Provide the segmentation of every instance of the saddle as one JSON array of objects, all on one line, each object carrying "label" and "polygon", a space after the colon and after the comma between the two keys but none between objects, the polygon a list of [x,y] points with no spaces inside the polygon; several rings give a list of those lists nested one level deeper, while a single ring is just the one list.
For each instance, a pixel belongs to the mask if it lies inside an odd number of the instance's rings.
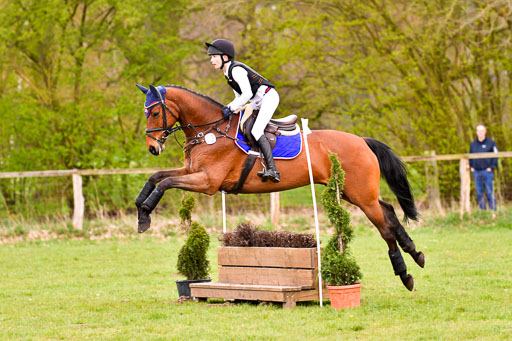
[{"label": "saddle", "polygon": [[[301,131],[297,123],[297,115],[290,115],[283,118],[275,119],[271,119],[265,128],[264,133],[270,143],[272,150],[275,146],[277,141],[277,136],[282,135],[294,135]],[[240,122],[240,129],[244,136],[246,144],[250,146],[253,151],[259,151],[259,147],[257,142],[251,133],[252,128],[259,113],[259,110],[254,110],[251,104],[248,104],[239,111],[246,110]]]}]

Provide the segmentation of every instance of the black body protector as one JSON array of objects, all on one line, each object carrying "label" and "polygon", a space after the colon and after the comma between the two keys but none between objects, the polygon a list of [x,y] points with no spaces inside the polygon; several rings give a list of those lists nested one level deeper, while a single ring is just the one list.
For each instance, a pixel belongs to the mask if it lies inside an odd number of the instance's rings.
[{"label": "black body protector", "polygon": [[251,100],[255,96],[258,89],[262,84],[271,88],[276,88],[273,84],[254,70],[248,66],[243,63],[236,61],[232,60],[230,65],[228,69],[228,75],[225,77],[228,83],[238,94],[242,94],[241,88],[237,82],[233,79],[232,74],[232,68],[239,66],[247,71],[252,93]]},{"label": "black body protector", "polygon": [[[260,86],[266,86],[269,88],[276,88],[272,83],[245,64],[232,60],[229,66],[227,74],[225,77],[228,83],[238,94],[243,94],[239,85],[233,78],[232,73],[233,68],[238,66],[244,68],[247,72],[252,94],[251,99],[255,96]],[[268,170],[262,162],[264,169],[256,174],[261,177],[263,182],[267,181],[269,179],[274,182],[280,182],[280,174],[276,168],[272,153],[272,148],[266,136],[262,135],[257,142],[264,157],[267,162]]]}]

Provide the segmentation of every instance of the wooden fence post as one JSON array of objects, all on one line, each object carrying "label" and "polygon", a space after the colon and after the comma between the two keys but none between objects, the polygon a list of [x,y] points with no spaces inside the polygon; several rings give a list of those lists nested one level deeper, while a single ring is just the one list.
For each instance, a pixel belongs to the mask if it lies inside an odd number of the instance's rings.
[{"label": "wooden fence post", "polygon": [[84,198],[82,192],[82,179],[81,175],[76,174],[72,174],[73,189],[74,199],[74,206],[73,219],[72,224],[74,229],[81,230],[83,226],[84,208]]},{"label": "wooden fence post", "polygon": [[460,210],[460,218],[462,219],[464,213],[470,213],[470,179],[469,158],[460,158],[460,167],[461,187]]},{"label": "wooden fence post", "polygon": [[430,209],[435,208],[443,217],[445,214],[444,209],[441,203],[439,185],[439,174],[436,158],[435,160],[436,155],[435,151],[425,151],[424,154],[429,156],[433,156],[434,159],[426,162],[426,171],[427,187],[427,191],[428,205]]},{"label": "wooden fence post", "polygon": [[280,205],[279,192],[272,192],[270,195],[270,206],[271,221],[274,226],[277,226],[279,223]]}]

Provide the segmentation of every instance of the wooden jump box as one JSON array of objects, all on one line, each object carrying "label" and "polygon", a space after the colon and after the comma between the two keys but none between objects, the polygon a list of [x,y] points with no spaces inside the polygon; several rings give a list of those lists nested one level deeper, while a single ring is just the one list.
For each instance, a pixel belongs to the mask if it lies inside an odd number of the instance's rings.
[{"label": "wooden jump box", "polygon": [[[219,282],[202,283],[190,284],[191,296],[199,299],[212,298],[251,300],[281,302],[285,308],[294,307],[296,302],[301,301],[319,300],[317,259],[316,248],[280,248],[258,247],[218,247]],[[323,297],[328,299],[327,290],[323,290]]]}]

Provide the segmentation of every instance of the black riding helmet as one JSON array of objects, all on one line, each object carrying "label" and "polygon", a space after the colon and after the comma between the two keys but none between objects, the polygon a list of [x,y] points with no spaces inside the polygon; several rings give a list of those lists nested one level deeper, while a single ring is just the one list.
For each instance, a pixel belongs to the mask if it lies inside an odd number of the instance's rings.
[{"label": "black riding helmet", "polygon": [[[223,39],[218,39],[210,43],[207,42],[205,43],[208,48],[208,55],[227,55],[229,60],[231,60],[235,58],[235,49],[233,43],[227,40]],[[221,68],[223,67],[225,63],[224,59],[222,59],[222,64]]]}]

